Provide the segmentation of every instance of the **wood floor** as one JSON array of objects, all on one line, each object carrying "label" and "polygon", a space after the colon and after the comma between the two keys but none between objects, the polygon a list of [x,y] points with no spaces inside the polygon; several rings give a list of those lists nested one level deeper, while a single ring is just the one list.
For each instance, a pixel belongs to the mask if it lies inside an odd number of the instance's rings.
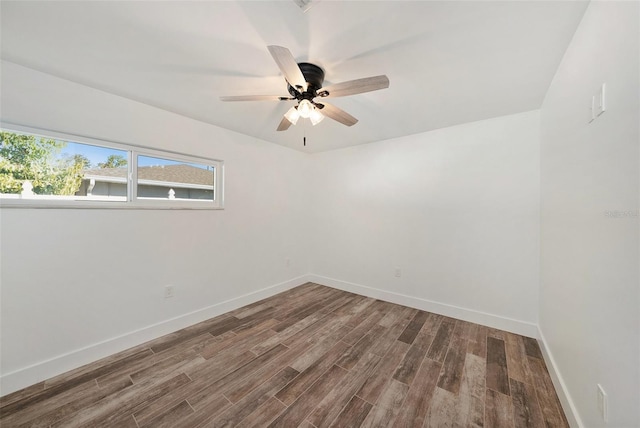
[{"label": "wood floor", "polygon": [[0,424],[3,428],[25,426],[50,427],[309,427],[544,427],[568,427],[537,344],[534,339],[313,284],[308,284],[187,328],[0,398]]}]

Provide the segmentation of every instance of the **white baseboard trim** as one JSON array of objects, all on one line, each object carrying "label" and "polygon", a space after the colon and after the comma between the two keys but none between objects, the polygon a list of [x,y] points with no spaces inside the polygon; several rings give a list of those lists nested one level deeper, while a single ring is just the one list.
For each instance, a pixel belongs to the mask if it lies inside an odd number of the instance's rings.
[{"label": "white baseboard trim", "polygon": [[313,274],[308,275],[309,281],[319,284],[401,305],[439,314],[491,327],[534,338],[538,337],[538,328],[536,324],[460,307],[379,289]]},{"label": "white baseboard trim", "polygon": [[[0,397],[73,369],[197,323],[214,317],[306,283],[311,282],[362,295],[483,325],[531,337],[542,337],[535,324],[425,299],[401,294],[313,274],[307,274],[284,282],[249,293],[170,319],[100,342],[0,376]],[[551,356],[549,367],[553,367],[554,385],[558,377]],[[564,393],[564,384],[560,381],[560,390]]]},{"label": "white baseboard trim", "polygon": [[266,298],[295,287],[309,282],[309,275],[304,275],[293,279],[249,293],[173,318],[97,343],[88,346],[12,372],[4,374],[0,377],[0,397],[73,369],[162,336],[200,322]]},{"label": "white baseboard trim", "polygon": [[555,389],[570,426],[573,428],[583,428],[584,426],[578,413],[574,403],[570,396],[569,391],[562,377],[547,343],[541,330],[538,328],[538,338],[544,359],[551,377]]}]

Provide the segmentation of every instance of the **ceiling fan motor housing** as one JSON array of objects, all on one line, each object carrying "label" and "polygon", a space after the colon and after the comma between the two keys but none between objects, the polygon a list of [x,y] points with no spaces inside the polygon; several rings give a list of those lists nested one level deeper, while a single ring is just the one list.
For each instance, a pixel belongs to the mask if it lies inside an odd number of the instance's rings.
[{"label": "ceiling fan motor housing", "polygon": [[317,96],[317,90],[321,88],[324,80],[324,71],[319,66],[309,63],[301,62],[303,63],[297,63],[308,85],[307,91],[302,93],[300,92],[289,84],[288,87],[288,92],[297,99],[307,99],[311,100]]}]

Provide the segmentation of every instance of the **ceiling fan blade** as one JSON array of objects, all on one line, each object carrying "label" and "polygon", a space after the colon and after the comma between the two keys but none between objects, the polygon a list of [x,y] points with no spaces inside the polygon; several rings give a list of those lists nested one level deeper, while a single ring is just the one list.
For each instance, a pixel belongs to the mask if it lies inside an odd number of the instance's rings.
[{"label": "ceiling fan blade", "polygon": [[278,126],[277,131],[285,131],[293,124],[285,117],[283,117],[283,118]]},{"label": "ceiling fan blade", "polygon": [[326,91],[329,94],[325,97],[336,97],[347,96],[356,94],[384,89],[389,87],[389,78],[385,75],[380,75],[378,76],[369,77],[343,82],[328,86],[319,90],[317,94],[321,94]]},{"label": "ceiling fan blade", "polygon": [[322,114],[347,126],[352,126],[358,122],[358,119],[357,119],[338,107],[331,105],[332,104],[323,103],[324,107],[320,110]]},{"label": "ceiling fan blade", "polygon": [[242,96],[220,96],[220,100],[225,102],[234,101],[273,101],[288,100],[292,98],[287,97],[276,96],[268,95],[244,95]]},{"label": "ceiling fan blade", "polygon": [[296,61],[290,51],[285,47],[270,45],[268,49],[284,76],[288,83],[292,86],[299,88],[300,91],[305,91],[307,88],[307,83]]}]

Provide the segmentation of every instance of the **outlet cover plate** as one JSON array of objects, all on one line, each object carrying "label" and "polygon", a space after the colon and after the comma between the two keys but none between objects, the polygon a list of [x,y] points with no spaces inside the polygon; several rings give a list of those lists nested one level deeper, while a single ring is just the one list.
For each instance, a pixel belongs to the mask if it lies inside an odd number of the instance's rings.
[{"label": "outlet cover plate", "polygon": [[164,297],[165,299],[174,297],[174,286],[170,285],[166,285],[164,291]]}]

